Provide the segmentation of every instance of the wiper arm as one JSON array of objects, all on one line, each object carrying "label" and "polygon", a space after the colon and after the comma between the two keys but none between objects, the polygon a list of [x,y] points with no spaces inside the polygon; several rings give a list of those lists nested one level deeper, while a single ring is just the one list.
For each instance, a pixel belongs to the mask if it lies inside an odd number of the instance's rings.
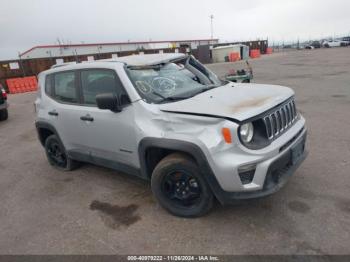
[{"label": "wiper arm", "polygon": [[203,88],[198,92],[193,96],[200,94],[201,93],[203,93],[212,89],[219,87],[221,85],[210,84],[212,85],[208,85]]},{"label": "wiper arm", "polygon": [[155,91],[150,92],[155,95],[156,95],[164,100],[165,99],[166,99],[168,98],[159,93]]},{"label": "wiper arm", "polygon": [[190,97],[184,97],[174,96],[166,97],[159,93],[155,91],[152,91],[151,93],[158,96],[162,98],[161,102],[170,101],[174,101],[181,100],[189,98]]},{"label": "wiper arm", "polygon": [[205,85],[207,86],[201,90],[204,91],[204,92],[214,88],[219,87],[219,85],[213,84],[209,85]]}]

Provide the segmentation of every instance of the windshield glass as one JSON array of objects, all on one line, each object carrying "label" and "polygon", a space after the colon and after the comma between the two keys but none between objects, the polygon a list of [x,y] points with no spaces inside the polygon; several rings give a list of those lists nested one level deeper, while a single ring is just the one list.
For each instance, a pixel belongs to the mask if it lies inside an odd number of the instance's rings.
[{"label": "windshield glass", "polygon": [[203,74],[201,77],[207,78],[205,81],[187,68],[183,63],[171,62],[150,67],[132,68],[128,68],[128,74],[136,89],[142,98],[149,103],[157,103],[170,102],[185,99],[220,85],[220,82],[215,82]]}]

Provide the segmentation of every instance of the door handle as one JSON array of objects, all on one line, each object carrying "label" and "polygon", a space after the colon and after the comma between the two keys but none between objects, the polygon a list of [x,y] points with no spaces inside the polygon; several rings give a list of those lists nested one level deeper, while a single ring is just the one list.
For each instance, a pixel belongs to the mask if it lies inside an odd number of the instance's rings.
[{"label": "door handle", "polygon": [[58,112],[54,111],[49,111],[48,114],[52,116],[58,116],[59,115]]},{"label": "door handle", "polygon": [[80,119],[84,121],[88,121],[93,122],[94,120],[94,118],[89,115],[85,115],[87,116],[81,116]]}]

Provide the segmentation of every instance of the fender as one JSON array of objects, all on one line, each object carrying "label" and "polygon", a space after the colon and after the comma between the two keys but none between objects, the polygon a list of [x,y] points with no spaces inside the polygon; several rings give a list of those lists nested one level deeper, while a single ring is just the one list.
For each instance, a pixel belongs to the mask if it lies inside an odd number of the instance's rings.
[{"label": "fender", "polygon": [[46,146],[45,145],[40,133],[40,129],[47,129],[49,130],[58,137],[59,141],[63,147],[63,143],[57,131],[53,125],[49,123],[42,121],[36,121],[35,124],[39,140],[41,142],[42,146]]},{"label": "fender", "polygon": [[142,139],[139,144],[139,148],[138,150],[139,156],[142,175],[144,177],[149,177],[149,174],[147,173],[146,154],[146,149],[153,147],[183,152],[189,154],[194,158],[197,163],[200,170],[206,181],[209,185],[217,199],[222,203],[224,202],[224,197],[225,193],[219,184],[209,164],[205,155],[199,146],[193,143],[183,141],[174,139],[154,138],[148,137]]}]

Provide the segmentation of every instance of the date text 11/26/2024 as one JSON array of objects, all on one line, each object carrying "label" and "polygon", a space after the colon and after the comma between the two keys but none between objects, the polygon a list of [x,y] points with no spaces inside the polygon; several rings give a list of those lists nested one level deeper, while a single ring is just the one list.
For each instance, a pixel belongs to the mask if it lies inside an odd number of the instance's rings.
[{"label": "date text 11/26/2024", "polygon": [[220,261],[219,257],[215,256],[200,255],[198,256],[180,256],[172,255],[168,255],[166,256],[128,256],[127,259],[129,261]]}]

